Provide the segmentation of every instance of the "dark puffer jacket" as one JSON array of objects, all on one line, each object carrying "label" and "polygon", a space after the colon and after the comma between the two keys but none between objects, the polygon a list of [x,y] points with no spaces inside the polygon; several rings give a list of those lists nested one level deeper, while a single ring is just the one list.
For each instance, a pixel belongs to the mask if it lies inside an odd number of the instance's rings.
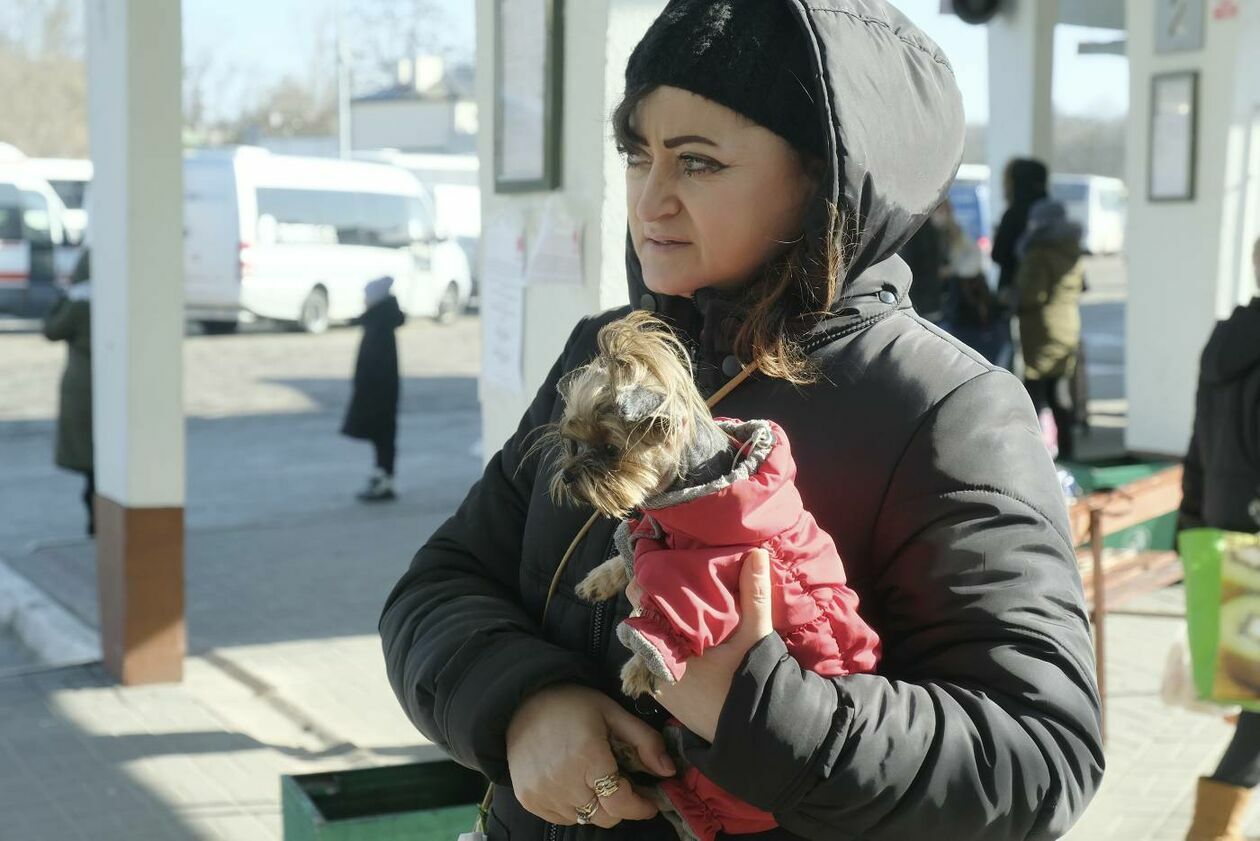
[{"label": "dark puffer jacket", "polygon": [[[774,814],[782,827],[757,839],[1056,839],[1072,825],[1097,789],[1103,769],[1097,689],[1084,603],[1061,491],[1022,384],[915,315],[908,299],[910,273],[895,253],[938,204],[957,168],[965,122],[952,70],[940,51],[891,6],[879,0],[783,0],[791,4],[819,60],[817,97],[835,161],[809,214],[807,236],[818,236],[831,201],[863,212],[840,298],[804,346],[822,373],[817,384],[803,388],[753,376],[717,407],[722,416],[774,419],[791,438],[804,505],[835,541],[866,620],[883,640],[884,658],[875,673],[826,678],[800,670],[776,635],[754,646],[736,676],[712,744],[691,737],[685,757],[731,794]],[[553,570],[589,512],[553,506],[537,459],[523,459],[535,429],[559,416],[558,379],[594,356],[597,330],[625,309],[579,322],[520,425],[456,512],[423,546],[387,601],[380,625],[388,673],[396,695],[417,727],[463,763],[482,770],[498,784],[489,829],[493,841],[673,840],[675,833],[663,819],[599,828],[550,826],[525,811],[511,793],[504,734],[522,700],[543,687],[569,681],[599,688],[656,724],[661,710],[620,697],[618,671],[628,656],[612,632],[629,611],[625,598],[591,607],[574,596],[573,586],[612,553],[613,521],[597,523],[569,563],[544,628],[538,625]],[[739,370],[726,338],[734,312],[712,293],[687,301],[647,292],[632,248],[627,253],[631,301],[671,320],[695,353],[698,385],[709,394]]]},{"label": "dark puffer jacket", "polygon": [[1193,436],[1185,462],[1180,528],[1209,527],[1235,531],[1255,532],[1260,525],[1250,511],[1252,502],[1260,499],[1260,297],[1247,306],[1237,308],[1229,319],[1218,324],[1202,354]]}]

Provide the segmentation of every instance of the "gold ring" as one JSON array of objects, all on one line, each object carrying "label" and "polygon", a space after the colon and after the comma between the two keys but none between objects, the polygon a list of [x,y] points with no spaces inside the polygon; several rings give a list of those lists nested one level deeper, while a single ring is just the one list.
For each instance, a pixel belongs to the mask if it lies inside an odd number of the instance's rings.
[{"label": "gold ring", "polygon": [[576,810],[576,820],[578,825],[587,825],[591,823],[593,817],[600,805],[598,796],[587,805]]},{"label": "gold ring", "polygon": [[593,784],[592,788],[597,798],[603,798],[610,797],[616,793],[619,789],[621,778],[616,772],[597,779]]}]

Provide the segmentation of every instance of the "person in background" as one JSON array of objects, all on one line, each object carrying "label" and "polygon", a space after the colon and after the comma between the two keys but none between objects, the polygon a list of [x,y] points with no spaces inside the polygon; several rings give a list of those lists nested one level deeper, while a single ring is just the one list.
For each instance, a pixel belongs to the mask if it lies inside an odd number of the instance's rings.
[{"label": "person in background", "polygon": [[910,296],[915,309],[922,317],[934,323],[939,323],[944,317],[945,287],[945,272],[948,246],[943,233],[936,223],[936,218],[931,216],[911,237],[901,249],[900,256],[910,267],[913,279],[910,292]]},{"label": "person in background", "polygon": [[55,461],[59,467],[83,474],[85,481],[82,499],[87,511],[87,535],[95,535],[94,499],[95,495],[94,468],[92,370],[91,358],[90,263],[89,251],[84,249],[72,273],[70,288],[45,319],[42,332],[49,341],[66,341],[68,350],[66,367],[61,380]]},{"label": "person in background", "polygon": [[404,324],[405,316],[391,290],[394,278],[387,276],[372,280],[365,288],[366,311],[354,322],[364,328],[356,362],[352,398],[341,432],[348,437],[371,441],[375,449],[375,467],[366,488],[356,496],[362,502],[390,501],[396,498],[394,483],[398,403],[400,391],[400,376],[395,330]]},{"label": "person in background", "polygon": [[1070,459],[1074,456],[1074,413],[1071,405],[1070,388],[1076,368],[1081,338],[1080,298],[1084,288],[1084,276],[1081,225],[1069,220],[1063,204],[1044,198],[1030,208],[1026,229],[1017,246],[1019,262],[1015,281],[1021,345],[1024,361],[1024,381],[1039,416],[1048,446],[1054,456]]},{"label": "person in background", "polygon": [[[1216,326],[1201,357],[1193,432],[1184,465],[1183,492],[1178,529],[1207,527],[1242,532],[1260,531],[1260,295]],[[1239,717],[1234,735],[1213,775],[1199,779],[1193,822],[1186,841],[1243,841],[1242,824],[1251,792],[1260,781],[1260,713],[1243,711]],[[1253,265],[1260,294],[1260,239],[1253,246]]]},{"label": "person in background", "polygon": [[1008,326],[989,286],[986,276],[983,255],[978,245],[959,224],[950,201],[946,199],[933,215],[933,223],[941,233],[946,255],[944,274],[946,279],[945,316],[941,326],[957,338],[984,356],[990,363],[1009,368],[1011,352]]},{"label": "person in background", "polygon": [[1029,214],[1034,204],[1048,196],[1049,171],[1045,164],[1035,159],[1016,158],[1009,162],[1004,173],[1004,194],[1007,207],[995,235],[991,257],[1000,270],[997,292],[999,300],[1005,307],[1012,308],[1014,303],[1016,277],[1021,256],[1018,245],[1027,227]]}]

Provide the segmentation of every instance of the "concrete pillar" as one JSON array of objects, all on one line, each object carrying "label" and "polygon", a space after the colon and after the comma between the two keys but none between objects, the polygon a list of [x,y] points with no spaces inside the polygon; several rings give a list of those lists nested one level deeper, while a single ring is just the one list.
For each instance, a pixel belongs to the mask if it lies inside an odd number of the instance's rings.
[{"label": "concrete pillar", "polygon": [[[1180,455],[1185,452],[1191,432],[1200,354],[1215,323],[1253,293],[1249,249],[1260,224],[1260,121],[1260,10],[1255,3],[1243,4],[1236,15],[1211,14],[1205,7],[1204,47],[1200,50],[1157,53],[1155,5],[1144,0],[1127,0],[1131,92],[1126,181],[1130,192],[1126,241],[1129,295],[1126,313],[1126,391],[1130,405],[1126,444],[1131,451]],[[1151,85],[1157,75],[1189,70],[1199,73],[1194,197],[1186,201],[1150,201]]]},{"label": "concrete pillar", "polygon": [[479,137],[483,232],[491,229],[498,218],[509,216],[524,223],[527,241],[532,243],[549,202],[583,222],[584,277],[581,286],[541,285],[526,288],[523,351],[524,388],[511,393],[484,381],[481,385],[483,455],[488,459],[515,430],[521,415],[563,347],[564,341],[580,318],[627,302],[624,261],[626,225],[624,167],[612,141],[609,117],[624,91],[624,70],[631,51],[665,5],[665,0],[585,0],[563,4],[564,32],[563,121],[561,132],[561,186],[553,192],[502,195],[494,193],[494,92],[495,28],[493,0],[477,0],[478,103],[482,130]]},{"label": "concrete pillar", "polygon": [[1053,152],[1053,117],[1052,84],[1054,64],[1054,30],[1059,18],[1059,0],[1007,0],[1003,9],[988,25],[989,99],[989,120],[987,132],[987,158],[991,172],[991,206],[995,225],[1005,207],[1002,173],[1012,157],[1034,157],[1049,163]]},{"label": "concrete pillar", "polygon": [[161,0],[88,0],[86,17],[91,153],[95,168],[92,202],[94,427],[97,484],[98,576],[104,663],[125,684],[180,681],[186,644],[183,584],[184,427],[182,401],[183,273],[180,4]]}]

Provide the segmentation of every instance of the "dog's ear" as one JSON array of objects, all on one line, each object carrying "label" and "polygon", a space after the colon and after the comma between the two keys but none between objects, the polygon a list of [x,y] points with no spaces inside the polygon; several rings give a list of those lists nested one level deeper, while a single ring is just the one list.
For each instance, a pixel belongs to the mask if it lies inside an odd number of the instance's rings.
[{"label": "dog's ear", "polygon": [[665,399],[665,395],[644,386],[632,386],[618,390],[616,400],[617,412],[624,423],[636,423],[647,417],[661,406]]}]

